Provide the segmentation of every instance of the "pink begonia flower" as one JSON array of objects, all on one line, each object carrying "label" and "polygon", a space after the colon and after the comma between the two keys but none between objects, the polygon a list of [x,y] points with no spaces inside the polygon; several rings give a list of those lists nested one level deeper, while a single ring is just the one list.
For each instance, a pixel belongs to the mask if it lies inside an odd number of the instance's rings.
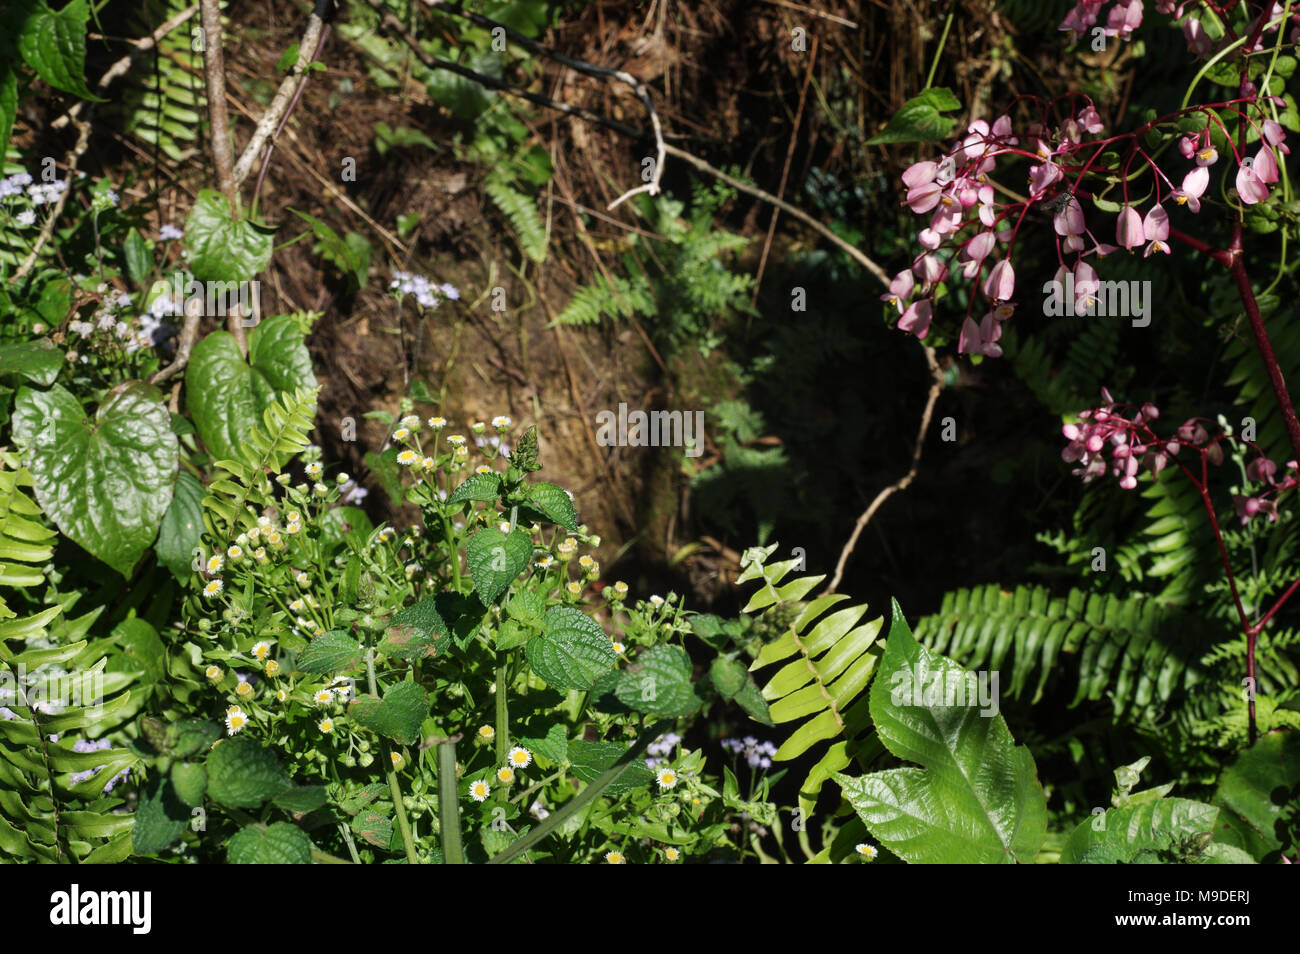
[{"label": "pink begonia flower", "polygon": [[924,339],[928,333],[930,323],[932,315],[932,307],[930,299],[924,299],[909,305],[897,322],[897,327],[901,330],[912,333],[919,339]]},{"label": "pink begonia flower", "polygon": [[921,161],[911,165],[902,173],[902,182],[911,189],[934,181],[938,170],[938,163],[931,161]]},{"label": "pink begonia flower", "polygon": [[1236,188],[1243,203],[1250,205],[1266,200],[1269,196],[1268,186],[1262,182],[1248,160],[1240,165],[1236,177]]},{"label": "pink begonia flower", "polygon": [[1031,167],[1029,173],[1030,191],[1033,196],[1041,195],[1052,185],[1062,178],[1060,167],[1049,159],[1041,165]]},{"label": "pink begonia flower", "polygon": [[992,185],[982,185],[978,191],[978,197],[980,205],[979,216],[981,223],[987,227],[992,227],[996,220],[996,209],[994,204],[995,194]]},{"label": "pink begonia flower", "polygon": [[1104,124],[1094,106],[1089,105],[1082,110],[1078,116],[1078,122],[1088,134],[1096,134],[1104,131]]},{"label": "pink begonia flower", "polygon": [[1106,36],[1118,36],[1122,38],[1127,38],[1140,26],[1143,18],[1143,0],[1131,0],[1126,4],[1118,0],[1109,12],[1107,23],[1108,27],[1104,32]]},{"label": "pink begonia flower", "polygon": [[1198,166],[1186,174],[1180,188],[1172,193],[1172,197],[1179,205],[1186,204],[1191,212],[1196,213],[1200,211],[1200,198],[1209,184],[1209,171],[1207,167]]},{"label": "pink begonia flower", "polygon": [[918,233],[918,240],[920,245],[930,251],[937,249],[942,242],[942,236],[935,230],[931,228],[927,228]]},{"label": "pink begonia flower", "polygon": [[1246,468],[1247,479],[1256,482],[1275,483],[1274,476],[1277,471],[1277,464],[1265,457],[1258,457],[1249,462]]},{"label": "pink begonia flower", "polygon": [[910,269],[905,269],[894,276],[890,283],[888,292],[880,297],[880,299],[896,307],[901,314],[905,307],[904,303],[909,299],[915,286],[915,279]]},{"label": "pink begonia flower", "polygon": [[1124,248],[1131,249],[1142,245],[1145,240],[1142,218],[1138,211],[1130,205],[1126,204],[1119,215],[1116,234],[1119,245]]},{"label": "pink begonia flower", "polygon": [[943,187],[936,182],[931,181],[909,189],[905,202],[914,213],[923,214],[933,210],[939,203],[942,196]]},{"label": "pink begonia flower", "polygon": [[1015,145],[1019,143],[1019,138],[1012,135],[1013,128],[1011,118],[1007,115],[1003,115],[994,121],[991,131],[992,137],[1007,145]]},{"label": "pink begonia flower", "polygon": [[915,259],[911,269],[922,282],[926,289],[943,280],[947,274],[947,266],[931,253],[925,253]]},{"label": "pink begonia flower", "polygon": [[1271,147],[1263,144],[1254,158],[1252,167],[1262,183],[1271,184],[1279,181],[1279,170]]},{"label": "pink begonia flower", "polygon": [[1179,139],[1177,148],[1184,158],[1188,159],[1192,159],[1196,150],[1198,141],[1193,135],[1186,135]]},{"label": "pink begonia flower", "polygon": [[1165,242],[1169,237],[1170,229],[1167,213],[1162,205],[1157,204],[1150,209],[1143,221],[1143,232],[1145,237],[1150,243],[1144,251],[1144,257],[1148,257],[1154,251],[1169,254],[1171,250]]},{"label": "pink begonia flower", "polygon": [[964,162],[970,162],[981,158],[992,144],[989,125],[984,119],[976,119],[968,128],[968,132],[959,145],[956,154],[961,156]]},{"label": "pink begonia flower", "polygon": [[1204,147],[1198,150],[1195,155],[1195,160],[1198,166],[1213,166],[1218,160],[1218,154],[1217,150],[1214,146],[1207,143]]},{"label": "pink begonia flower", "polygon": [[1290,153],[1289,147],[1284,144],[1286,133],[1282,126],[1274,120],[1268,119],[1263,122],[1261,134],[1264,141],[1271,146],[1278,147],[1285,156]]},{"label": "pink begonia flower", "polygon": [[958,354],[971,354],[981,352],[983,345],[978,324],[972,318],[968,317],[964,320],[959,334],[958,349]]},{"label": "pink begonia flower", "polygon": [[1198,58],[1205,56],[1213,46],[1213,42],[1210,36],[1206,33],[1198,18],[1190,17],[1183,21],[1182,28],[1188,51]]},{"label": "pink begonia flower", "polygon": [[1058,28],[1062,31],[1070,31],[1079,35],[1085,34],[1096,22],[1103,0],[1081,0],[1069,12]]},{"label": "pink begonia flower", "polygon": [[997,301],[1005,301],[1010,299],[1014,293],[1015,281],[1014,270],[1009,259],[1003,259],[994,266],[985,280],[983,290],[986,296]]},{"label": "pink begonia flower", "polygon": [[942,198],[931,220],[930,228],[935,232],[942,235],[957,231],[961,226],[962,208],[958,201],[945,194]]},{"label": "pink begonia flower", "polygon": [[1079,260],[1074,269],[1074,293],[1075,297],[1074,306],[1076,313],[1083,314],[1089,313],[1097,302],[1100,283],[1095,270],[1085,262]]},{"label": "pink begonia flower", "polygon": [[996,243],[996,236],[991,232],[984,231],[978,234],[967,242],[958,253],[958,260],[963,264],[962,271],[963,277],[969,280],[975,278],[979,271],[985,258],[989,255]]},{"label": "pink begonia flower", "polygon": [[993,311],[986,313],[978,324],[970,317],[965,319],[959,337],[958,352],[966,354],[980,354],[992,358],[1001,357],[1003,353],[1001,347],[995,343],[1002,335],[999,314],[1010,315],[1011,308],[1004,305]]},{"label": "pink begonia flower", "polygon": [[1053,220],[1054,228],[1057,234],[1063,236],[1079,236],[1084,234],[1086,230],[1086,224],[1082,206],[1074,196],[1066,196],[1065,206],[1054,214]]}]

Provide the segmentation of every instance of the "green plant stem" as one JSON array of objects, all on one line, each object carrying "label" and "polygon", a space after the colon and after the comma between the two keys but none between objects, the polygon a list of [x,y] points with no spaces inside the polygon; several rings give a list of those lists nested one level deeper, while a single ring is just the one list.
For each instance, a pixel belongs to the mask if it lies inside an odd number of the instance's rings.
[{"label": "green plant stem", "polygon": [[[394,805],[394,811],[405,847],[408,863],[419,864],[419,858],[416,852],[411,828],[404,807],[401,789],[392,757],[392,749],[387,739],[381,737],[382,747],[382,756],[385,761],[385,771]],[[374,668],[374,650],[372,646],[367,646],[366,657],[367,680],[370,694],[376,698],[379,697]]]},{"label": "green plant stem", "polygon": [[495,748],[497,760],[500,765],[505,765],[509,744],[508,726],[509,726],[507,687],[510,680],[509,652],[498,653],[498,663],[496,668],[495,697]]},{"label": "green plant stem", "polygon": [[464,864],[459,815],[458,794],[455,766],[455,743],[450,739],[437,744],[439,821],[443,864]]},{"label": "green plant stem", "polygon": [[339,822],[339,829],[347,847],[353,863],[360,863],[361,860],[357,851],[353,837],[348,825],[344,822]]},{"label": "green plant stem", "polygon": [[618,778],[632,761],[639,758],[649,744],[665,732],[671,725],[670,721],[664,720],[644,731],[622,757],[557,811],[552,813],[545,821],[489,860],[489,864],[503,864],[511,861],[550,834],[572,816],[596,799],[612,782]]},{"label": "green plant stem", "polygon": [[924,89],[928,89],[932,86],[939,62],[946,45],[946,41],[955,16],[956,2],[953,0],[950,7],[927,77]]}]

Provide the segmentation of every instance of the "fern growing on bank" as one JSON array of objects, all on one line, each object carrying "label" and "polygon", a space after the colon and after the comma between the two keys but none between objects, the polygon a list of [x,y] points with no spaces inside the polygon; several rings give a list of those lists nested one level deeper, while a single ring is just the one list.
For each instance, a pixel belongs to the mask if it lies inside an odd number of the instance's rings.
[{"label": "fern growing on bank", "polygon": [[489,196],[510,222],[518,238],[520,247],[529,258],[540,264],[547,259],[548,234],[535,204],[534,199],[515,188],[505,176],[496,174],[485,177],[484,188]]},{"label": "fern growing on bank", "polygon": [[798,805],[804,819],[809,817],[825,782],[857,759],[864,765],[881,750],[873,736],[866,689],[883,650],[883,641],[877,641],[883,622],[880,616],[862,622],[869,608],[861,603],[829,611],[849,598],[840,594],[825,594],[803,603],[804,598],[826,578],[822,575],[784,579],[801,562],[797,559],[764,566],[762,562],[778,547],[752,548],[744,555],[745,568],[737,583],[760,581],[760,586],[742,612],[762,611],[769,616],[797,610],[798,615],[780,636],[762,647],[750,667],[751,672],[785,661],[785,665],[771,673],[762,691],[775,724],[798,723],[774,756],[779,762],[796,759],[823,741],[833,740],[800,785]]},{"label": "fern growing on bank", "polygon": [[70,622],[63,619],[64,605],[49,606],[34,614],[19,616],[9,604],[10,588],[29,589],[44,583],[43,567],[51,561],[56,533],[42,523],[40,507],[22,488],[31,486],[31,477],[11,453],[0,457],[0,858],[24,862],[118,863],[130,853],[131,815],[118,812],[125,800],[110,793],[114,779],[137,763],[137,757],[126,748],[77,751],[75,736],[98,737],[133,714],[129,690],[109,696],[105,688],[113,685],[104,654],[112,639],[89,642],[79,638],[98,613]]}]

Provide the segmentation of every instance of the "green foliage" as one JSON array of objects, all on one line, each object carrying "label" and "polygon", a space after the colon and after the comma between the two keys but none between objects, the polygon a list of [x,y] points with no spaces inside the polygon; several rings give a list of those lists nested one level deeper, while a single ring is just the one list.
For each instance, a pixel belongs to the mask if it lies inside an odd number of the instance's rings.
[{"label": "green foliage", "polygon": [[993,584],[946,593],[939,612],[917,622],[917,638],[933,651],[947,654],[968,667],[1000,670],[1008,664],[1013,668],[1006,689],[1015,698],[1026,692],[1036,671],[1031,701],[1038,702],[1050,677],[1059,671],[1064,660],[1077,660],[1076,692],[1071,704],[1110,698],[1115,719],[1154,720],[1174,697],[1190,690],[1207,676],[1200,659],[1221,631],[1218,624],[1146,596],[1117,597],[1072,590],[1064,597],[1053,597],[1046,587],[1017,586],[1011,592]]},{"label": "green foliage", "polygon": [[191,270],[198,281],[209,283],[229,283],[250,282],[267,266],[272,252],[275,229],[232,214],[229,201],[217,190],[201,190],[186,219],[185,240]]},{"label": "green foliage", "polygon": [[893,755],[921,766],[876,772],[857,778],[836,774],[846,797],[872,834],[899,857],[911,863],[1031,863],[1046,837],[1047,807],[1033,757],[1024,745],[1016,745],[1003,717],[997,713],[996,683],[993,690],[992,711],[984,707],[983,686],[975,692],[976,675],[921,646],[913,637],[896,602],[892,609],[893,620],[879,672],[870,692],[870,712],[881,742]]},{"label": "green foliage", "polygon": [[509,180],[500,175],[489,175],[484,181],[484,189],[495,204],[509,220],[518,238],[522,251],[531,259],[539,264],[546,261],[548,240],[547,228],[542,222],[533,199],[512,186]]},{"label": "green foliage", "polygon": [[880,617],[861,623],[868,608],[863,604],[827,612],[848,598],[840,594],[825,594],[805,603],[801,602],[823,580],[824,576],[801,577],[787,582],[784,578],[800,563],[799,559],[764,565],[764,560],[776,550],[776,546],[750,549],[744,556],[745,568],[737,582],[761,581],[761,587],[750,599],[743,612],[763,610],[770,616],[792,607],[799,613],[780,636],[762,646],[749,669],[753,670],[790,660],[767,679],[761,694],[769,705],[769,717],[775,724],[800,723],[779,747],[775,759],[782,761],[799,758],[820,742],[834,740],[809,771],[799,790],[799,806],[805,818],[810,816],[826,779],[852,764],[855,758],[872,755],[869,704],[865,689],[880,659],[881,648],[876,641],[882,625]]},{"label": "green foliage", "polygon": [[127,578],[141,557],[154,540],[171,499],[177,468],[177,440],[158,389],[136,381],[112,390],[91,419],[73,394],[58,384],[44,392],[24,387],[18,391],[14,416],[14,437],[23,445],[39,501],[63,533]]},{"label": "green foliage", "polygon": [[867,141],[867,146],[897,143],[934,141],[948,138],[956,124],[956,118],[940,115],[961,108],[961,102],[946,88],[929,88],[907,101],[891,118],[882,131]]}]

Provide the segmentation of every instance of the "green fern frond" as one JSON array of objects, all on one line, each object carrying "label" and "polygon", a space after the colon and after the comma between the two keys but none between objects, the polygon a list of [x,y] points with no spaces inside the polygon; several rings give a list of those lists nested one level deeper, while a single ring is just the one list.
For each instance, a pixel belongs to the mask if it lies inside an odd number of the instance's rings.
[{"label": "green fern frond", "polygon": [[[127,133],[157,149],[174,162],[183,162],[196,153],[199,133],[206,130],[206,107],[205,86],[202,74],[202,54],[192,49],[192,27],[196,21],[190,20],[162,38],[156,46],[156,55],[140,61],[139,68],[132,70],[126,79],[119,105],[114,107],[121,117],[122,126]],[[147,35],[168,18],[186,6],[178,0],[148,3],[135,25],[142,35]]]},{"label": "green fern frond", "polygon": [[[203,502],[205,523],[212,536],[222,542],[222,550],[242,530],[256,525],[256,516],[249,511],[247,504],[253,489],[262,484],[268,494],[267,473],[279,473],[288,460],[310,445],[308,434],[314,425],[317,390],[296,389],[282,394],[263,411],[263,425],[251,428],[247,438],[239,447],[239,459],[216,461],[217,473],[207,487],[208,495]],[[221,526],[216,526],[213,517],[220,518]]]},{"label": "green fern frond", "polygon": [[968,668],[998,670],[1009,664],[1013,671],[1006,690],[1014,698],[1024,693],[1031,675],[1038,673],[1031,700],[1039,701],[1049,678],[1067,660],[1077,660],[1077,686],[1071,706],[1110,697],[1115,718],[1150,722],[1176,693],[1187,691],[1207,677],[1201,658],[1223,632],[1221,624],[1144,595],[1126,597],[1072,590],[1063,598],[1052,596],[1046,587],[1019,586],[1009,592],[994,584],[947,593],[938,612],[919,621],[915,629],[918,640],[931,649],[949,656]]},{"label": "green fern frond", "polygon": [[869,608],[861,603],[827,612],[849,598],[839,594],[824,594],[804,604],[803,599],[825,579],[822,575],[783,580],[800,563],[799,559],[764,566],[762,561],[776,549],[775,545],[746,552],[745,569],[737,583],[759,580],[762,586],[743,610],[748,613],[763,609],[768,616],[797,608],[799,613],[781,636],[763,646],[750,666],[751,671],[789,660],[769,678],[762,691],[774,723],[799,723],[774,756],[778,761],[794,760],[822,741],[834,740],[811,769],[799,790],[799,807],[806,819],[811,813],[823,785],[835,772],[843,771],[856,757],[871,758],[880,750],[870,747],[874,741],[866,689],[883,650],[883,640],[877,640],[884,620],[879,617],[862,622]]},{"label": "green fern frond", "polygon": [[510,222],[518,237],[521,249],[529,258],[538,263],[545,262],[547,255],[548,236],[533,199],[516,189],[502,175],[489,175],[484,181],[484,189]]},{"label": "green fern frond", "polygon": [[581,325],[598,324],[604,319],[626,319],[635,314],[646,316],[654,313],[654,300],[652,291],[642,275],[637,275],[631,280],[613,276],[612,283],[601,274],[592,285],[579,287],[574,293],[568,305],[555,319],[554,324],[565,325]]},{"label": "green fern frond", "polygon": [[[119,724],[135,711],[129,691],[108,695],[114,676],[106,674],[105,639],[88,644],[84,639],[68,642],[66,637],[99,614],[57,626],[64,640],[53,640],[51,630],[65,608],[59,604],[20,619],[7,603],[7,587],[31,587],[44,580],[40,570],[52,557],[55,532],[40,522],[41,509],[19,488],[32,485],[29,473],[16,467],[14,454],[0,453],[0,549],[5,573],[0,578],[0,747],[0,858],[28,862],[110,863],[124,860],[130,850],[131,815],[112,813],[124,800],[106,796],[105,785],[139,760],[125,748],[81,753],[72,749],[76,734],[99,735]],[[39,695],[30,686],[33,676],[39,679]],[[23,643],[21,651],[10,647],[11,640]]]}]

